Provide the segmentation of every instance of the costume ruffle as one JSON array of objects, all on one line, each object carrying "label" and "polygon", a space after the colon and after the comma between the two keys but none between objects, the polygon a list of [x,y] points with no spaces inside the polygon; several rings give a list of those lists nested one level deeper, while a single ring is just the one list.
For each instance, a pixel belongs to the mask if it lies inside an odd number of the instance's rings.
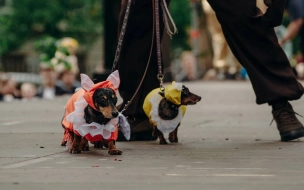
[{"label": "costume ruffle", "polygon": [[159,104],[162,99],[162,97],[157,93],[150,99],[151,107],[152,107],[151,110],[150,115],[151,121],[155,123],[160,131],[164,133],[169,133],[173,131],[178,125],[181,121],[183,117],[182,110],[180,106],[178,109],[178,116],[171,120],[164,120],[160,118],[158,112]]},{"label": "costume ruffle", "polygon": [[118,120],[118,125],[125,138],[128,140],[130,140],[131,131],[130,129],[130,125],[127,120],[125,116],[123,114],[119,113],[118,117],[119,121]]}]

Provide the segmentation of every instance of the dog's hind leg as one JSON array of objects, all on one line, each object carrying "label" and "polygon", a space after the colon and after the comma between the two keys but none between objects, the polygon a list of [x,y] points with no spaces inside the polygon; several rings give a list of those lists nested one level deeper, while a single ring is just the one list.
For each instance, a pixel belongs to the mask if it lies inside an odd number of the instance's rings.
[{"label": "dog's hind leg", "polygon": [[118,150],[115,145],[115,141],[114,140],[110,140],[108,141],[108,145],[109,149],[108,147],[109,151],[108,149],[108,154],[113,155],[121,155],[122,153],[122,151]]},{"label": "dog's hind leg", "polygon": [[176,126],[175,130],[170,133],[169,134],[169,138],[168,138],[171,143],[177,143],[178,141],[178,136],[177,135],[179,125],[180,127],[180,122],[177,127]]},{"label": "dog's hind leg", "polygon": [[66,146],[67,142],[68,131],[62,123],[63,122],[66,111],[65,111],[61,121],[61,124],[64,130],[64,136],[61,143],[61,146]]},{"label": "dog's hind leg", "polygon": [[73,138],[72,143],[70,150],[68,151],[73,154],[79,154],[81,153],[80,146],[81,141],[82,137],[78,135],[74,134],[74,138],[73,136],[72,140]]},{"label": "dog's hind leg", "polygon": [[160,141],[159,140],[159,144],[168,144],[164,137],[163,133],[156,128],[158,127],[154,127],[154,135],[157,135]]},{"label": "dog's hind leg", "polygon": [[64,132],[63,138],[61,144],[61,146],[66,146],[67,142],[67,138],[68,134],[69,133],[67,129],[63,128],[65,129]]},{"label": "dog's hind leg", "polygon": [[83,137],[81,140],[80,145],[80,150],[83,151],[89,151],[89,144],[87,139]]},{"label": "dog's hind leg", "polygon": [[105,139],[103,139],[101,140],[102,146],[104,146],[105,148],[109,148],[108,143],[109,142]]},{"label": "dog's hind leg", "polygon": [[94,143],[93,141],[94,147],[95,148],[103,148],[103,145],[101,141],[95,141]]}]

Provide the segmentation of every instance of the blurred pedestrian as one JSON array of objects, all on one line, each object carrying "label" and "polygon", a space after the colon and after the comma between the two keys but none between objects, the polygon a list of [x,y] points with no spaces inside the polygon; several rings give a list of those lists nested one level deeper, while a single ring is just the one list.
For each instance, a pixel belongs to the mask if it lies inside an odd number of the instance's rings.
[{"label": "blurred pedestrian", "polygon": [[280,45],[282,45],[282,46],[287,42],[291,40],[297,36],[299,36],[300,40],[300,50],[303,57],[304,53],[304,1],[302,0],[288,0],[287,3],[287,9],[288,15],[290,19],[290,23],[289,23],[285,32],[282,37],[279,41]]},{"label": "blurred pedestrian", "polygon": [[221,80],[226,79],[235,79],[238,72],[241,67],[239,63],[231,51],[231,50],[228,45],[224,36],[221,26],[216,17],[216,15],[214,11],[211,7],[207,0],[202,0],[203,9],[206,16],[206,24],[209,31],[212,39],[213,59],[213,66],[217,75],[217,77],[216,78]]}]

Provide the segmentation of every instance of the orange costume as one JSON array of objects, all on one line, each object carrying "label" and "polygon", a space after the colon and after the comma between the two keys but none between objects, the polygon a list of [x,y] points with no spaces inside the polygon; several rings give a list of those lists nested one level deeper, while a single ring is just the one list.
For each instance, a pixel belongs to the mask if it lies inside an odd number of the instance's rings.
[{"label": "orange costume", "polygon": [[118,136],[118,132],[117,125],[119,122],[119,126],[123,128],[122,131],[128,140],[130,137],[130,127],[125,118],[120,112],[119,116],[110,120],[107,124],[103,125],[94,122],[87,124],[84,118],[84,110],[87,105],[89,105],[96,110],[93,99],[93,95],[96,89],[101,88],[111,88],[116,92],[120,82],[119,79],[118,71],[116,71],[110,75],[107,80],[96,84],[95,85],[87,75],[81,74],[81,82],[82,88],[72,95],[66,105],[65,109],[66,109],[64,117],[62,123],[66,130],[64,137],[64,141],[69,139],[69,131],[72,131],[78,135],[85,137],[88,141],[92,142],[99,141],[103,139],[112,140],[116,140]]}]

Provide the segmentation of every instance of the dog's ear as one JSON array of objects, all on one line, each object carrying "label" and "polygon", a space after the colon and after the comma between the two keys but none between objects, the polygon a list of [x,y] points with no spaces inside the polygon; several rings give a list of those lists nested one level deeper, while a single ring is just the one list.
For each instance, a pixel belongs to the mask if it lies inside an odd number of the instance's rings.
[{"label": "dog's ear", "polygon": [[86,75],[81,73],[80,75],[81,77],[81,85],[84,90],[88,91],[94,86],[94,82]]},{"label": "dog's ear", "polygon": [[109,78],[108,76],[107,81],[110,81],[113,85],[115,89],[119,89],[118,88],[120,84],[120,78],[119,73],[116,69],[116,71],[109,75]]},{"label": "dog's ear", "polygon": [[183,84],[182,89],[182,94],[187,95],[189,94],[189,89],[185,86]]}]

